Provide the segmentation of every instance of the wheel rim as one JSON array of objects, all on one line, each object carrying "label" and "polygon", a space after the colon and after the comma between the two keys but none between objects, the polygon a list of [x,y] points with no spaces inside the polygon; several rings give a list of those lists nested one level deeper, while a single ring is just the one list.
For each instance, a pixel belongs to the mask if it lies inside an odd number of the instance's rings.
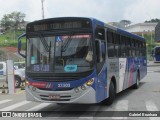
[{"label": "wheel rim", "polygon": [[16,79],[15,85],[16,87],[20,84],[19,83]]}]

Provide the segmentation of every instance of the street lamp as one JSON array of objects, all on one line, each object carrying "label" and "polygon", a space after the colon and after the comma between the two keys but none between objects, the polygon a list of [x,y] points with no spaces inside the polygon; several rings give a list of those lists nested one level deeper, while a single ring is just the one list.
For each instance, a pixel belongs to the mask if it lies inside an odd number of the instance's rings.
[{"label": "street lamp", "polygon": [[41,0],[42,6],[42,19],[44,19],[44,8],[43,4],[45,0]]}]

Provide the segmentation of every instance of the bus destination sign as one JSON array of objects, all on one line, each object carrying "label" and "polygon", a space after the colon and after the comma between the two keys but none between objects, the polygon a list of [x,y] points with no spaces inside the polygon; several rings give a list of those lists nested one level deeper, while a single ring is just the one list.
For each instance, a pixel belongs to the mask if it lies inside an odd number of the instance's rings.
[{"label": "bus destination sign", "polygon": [[52,30],[65,29],[69,29],[84,28],[90,28],[90,22],[88,21],[76,21],[70,22],[66,21],[68,22],[64,21],[66,22],[55,22],[49,23],[45,22],[47,23],[35,24],[29,25],[27,28],[27,30],[31,32],[32,31],[43,31]]}]

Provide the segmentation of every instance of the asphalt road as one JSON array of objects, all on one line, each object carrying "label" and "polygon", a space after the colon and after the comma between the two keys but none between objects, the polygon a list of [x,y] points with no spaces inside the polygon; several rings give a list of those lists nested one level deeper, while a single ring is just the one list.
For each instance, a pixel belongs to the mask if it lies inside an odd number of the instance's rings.
[{"label": "asphalt road", "polygon": [[[130,88],[118,94],[117,93],[116,99],[112,105],[110,106],[105,106],[100,104],[84,105],[68,104],[70,105],[62,105],[46,103],[38,103],[25,101],[25,95],[23,91],[20,91],[13,95],[1,94],[0,95],[0,111],[48,111],[44,118],[40,118],[43,119],[51,120],[53,119],[58,120],[56,119],[62,120],[60,119],[71,120],[83,119],[86,120],[95,120],[99,119],[108,120],[114,119],[125,120],[123,119],[130,120],[160,120],[160,117],[110,117],[106,117],[104,116],[108,113],[106,112],[104,111],[113,111],[111,114],[117,114],[115,111],[145,111],[160,111],[160,66],[154,65],[156,66],[152,66],[148,67],[148,73],[146,77],[140,82],[140,86],[138,90],[132,89]],[[52,116],[58,112],[56,111],[61,111],[56,117],[52,118],[51,116]],[[76,117],[75,115],[76,111],[81,111]],[[9,120],[9,118],[0,118],[1,120],[7,119]],[[16,120],[19,119],[21,120],[22,118],[13,118]],[[67,112],[62,112],[64,111],[73,111],[69,113]],[[105,112],[100,113],[97,111],[103,111]],[[33,118],[36,119],[41,119],[39,118]],[[101,116],[99,117],[94,117],[96,116]],[[29,118],[24,118],[22,119],[27,119]],[[88,112],[91,111],[93,112]]]}]

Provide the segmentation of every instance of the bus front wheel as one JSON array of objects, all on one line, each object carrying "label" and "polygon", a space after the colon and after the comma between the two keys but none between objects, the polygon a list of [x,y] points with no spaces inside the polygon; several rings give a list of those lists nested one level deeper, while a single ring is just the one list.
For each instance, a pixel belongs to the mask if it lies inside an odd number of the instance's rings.
[{"label": "bus front wheel", "polygon": [[109,97],[105,100],[102,102],[107,105],[111,105],[113,102],[115,98],[115,92],[116,94],[115,87],[112,81],[110,82],[109,93]]}]

